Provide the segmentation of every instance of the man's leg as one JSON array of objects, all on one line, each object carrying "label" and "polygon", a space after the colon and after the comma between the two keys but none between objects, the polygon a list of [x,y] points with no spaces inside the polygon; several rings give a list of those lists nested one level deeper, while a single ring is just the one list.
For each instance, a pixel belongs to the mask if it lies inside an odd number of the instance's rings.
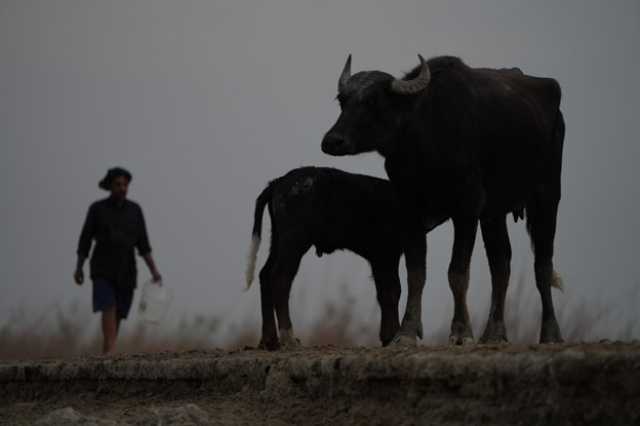
[{"label": "man's leg", "polygon": [[117,317],[117,310],[115,304],[102,311],[102,321],[103,343],[103,354],[109,354],[114,351],[119,325],[119,321]]}]

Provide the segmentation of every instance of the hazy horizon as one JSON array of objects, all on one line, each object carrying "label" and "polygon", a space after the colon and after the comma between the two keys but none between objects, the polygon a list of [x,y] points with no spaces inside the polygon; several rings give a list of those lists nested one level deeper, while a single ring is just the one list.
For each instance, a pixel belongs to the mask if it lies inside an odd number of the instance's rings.
[{"label": "hazy horizon", "polygon": [[[235,1],[46,1],[4,0],[0,5],[0,129],[6,200],[0,214],[7,230],[2,241],[0,323],[18,306],[38,314],[45,308],[78,299],[90,311],[90,282],[79,288],[72,281],[78,235],[90,202],[107,195],[96,184],[110,166],[123,165],[134,173],[129,196],[140,203],[145,213],[154,257],[167,284],[175,290],[171,315],[214,314],[259,325],[259,290],[242,293],[255,197],[268,181],[300,165],[321,165],[385,177],[382,158],[377,153],[337,159],[320,152],[321,138],[337,118],[336,84],[347,54],[353,54],[352,70],[379,69],[399,76],[416,65],[418,52],[426,57],[447,54],[459,56],[472,67],[519,67],[528,74],[557,78],[563,90],[562,109],[567,125],[555,260],[566,286],[565,294],[554,292],[556,304],[578,301],[609,306],[613,314],[609,331],[629,320],[638,323],[640,268],[636,252],[640,230],[638,196],[640,133],[636,117],[640,107],[640,2],[563,1],[559,2],[466,1],[323,2],[286,0],[263,3]],[[319,315],[326,300],[339,299],[343,282],[357,298],[356,312],[371,321],[376,298],[367,263],[351,253],[338,253],[318,259],[310,249],[294,284],[291,303],[295,328],[303,328]],[[451,318],[453,304],[446,277],[453,228],[448,222],[429,234],[428,271],[423,317],[426,332]],[[483,312],[490,299],[490,279],[482,239],[478,235],[472,264],[469,300],[471,313]],[[529,277],[533,303],[539,304],[532,273],[533,259],[524,227],[508,218],[513,253],[512,284],[520,273]],[[257,265],[261,268],[268,250],[268,238],[264,238]],[[139,258],[139,283],[150,276]],[[269,218],[264,217],[264,235],[269,234]],[[473,327],[481,332],[485,318]]]}]

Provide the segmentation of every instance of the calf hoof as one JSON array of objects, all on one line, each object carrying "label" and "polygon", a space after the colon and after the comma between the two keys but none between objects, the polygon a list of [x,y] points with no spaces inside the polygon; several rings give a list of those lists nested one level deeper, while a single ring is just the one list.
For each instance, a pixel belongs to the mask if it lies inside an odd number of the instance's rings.
[{"label": "calf hoof", "polygon": [[506,330],[503,321],[489,321],[481,338],[479,343],[486,344],[496,344],[509,343],[506,335]]},{"label": "calf hoof", "polygon": [[282,349],[290,350],[298,348],[302,346],[300,340],[296,338],[290,330],[280,330],[280,344]]},{"label": "calf hoof", "polygon": [[554,319],[552,320],[543,321],[541,328],[540,341],[541,344],[550,343],[563,343],[564,341],[561,336],[560,330],[556,320]]},{"label": "calf hoof", "polygon": [[449,338],[449,343],[452,345],[469,345],[474,343],[473,334],[471,329],[469,325],[464,323],[454,322],[451,327],[451,332]]},{"label": "calf hoof", "polygon": [[465,346],[474,344],[474,340],[473,337],[465,336],[454,335],[450,335],[449,338],[449,344],[455,346]]},{"label": "calf hoof", "polygon": [[391,347],[417,347],[417,340],[415,336],[411,336],[406,334],[397,334],[391,342]]},{"label": "calf hoof", "polygon": [[262,350],[275,351],[279,349],[280,349],[280,342],[276,339],[268,339],[262,338],[259,344],[258,345],[258,349]]}]

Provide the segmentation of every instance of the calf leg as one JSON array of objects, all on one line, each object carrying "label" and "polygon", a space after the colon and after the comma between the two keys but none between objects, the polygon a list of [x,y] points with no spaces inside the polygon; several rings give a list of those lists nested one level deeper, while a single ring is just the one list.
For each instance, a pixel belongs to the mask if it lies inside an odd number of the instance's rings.
[{"label": "calf leg", "polygon": [[466,297],[469,281],[469,271],[471,258],[477,230],[477,218],[453,218],[454,232],[454,241],[451,261],[448,272],[449,285],[453,294],[454,302],[454,314],[451,326],[450,341],[451,344],[467,344],[473,342],[473,336],[466,301]]},{"label": "calf leg", "polygon": [[294,337],[289,308],[289,300],[292,283],[298,270],[301,259],[309,246],[304,247],[300,245],[292,244],[287,244],[287,251],[279,250],[281,255],[274,265],[273,283],[274,293],[273,298],[277,315],[280,340],[281,345],[288,348],[299,346],[299,341]]},{"label": "calf leg", "polygon": [[401,286],[397,270],[397,259],[395,266],[390,265],[386,265],[381,262],[372,264],[372,270],[377,292],[377,299],[381,309],[381,319],[379,336],[383,346],[387,346],[392,340],[396,334],[400,326],[398,318],[398,307],[401,290]]},{"label": "calf leg", "polygon": [[260,283],[262,322],[262,336],[259,344],[259,348],[270,350],[276,350],[280,346],[277,334],[274,312],[272,271],[274,260],[274,252],[272,251],[269,256],[266,263],[261,270],[259,275]]},{"label": "calf leg", "polygon": [[481,221],[481,229],[489,264],[491,275],[492,289],[491,306],[487,323],[483,334],[480,340],[483,343],[493,343],[508,342],[504,322],[504,310],[505,298],[510,276],[510,271],[511,249],[506,224],[506,219],[503,215],[502,217],[483,218]]}]

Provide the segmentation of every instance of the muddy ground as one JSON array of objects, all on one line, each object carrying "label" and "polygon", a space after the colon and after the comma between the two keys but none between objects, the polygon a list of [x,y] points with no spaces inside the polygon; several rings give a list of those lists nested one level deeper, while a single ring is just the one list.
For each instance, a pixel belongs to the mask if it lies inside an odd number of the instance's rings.
[{"label": "muddy ground", "polygon": [[233,351],[202,351],[18,362],[0,362],[0,424],[156,425],[297,424],[313,425],[344,424],[364,425],[411,424],[451,425],[473,424],[528,425],[569,424],[640,425],[640,343],[602,343],[598,344],[559,345],[390,348],[349,348],[319,347],[277,352],[251,350]]}]

